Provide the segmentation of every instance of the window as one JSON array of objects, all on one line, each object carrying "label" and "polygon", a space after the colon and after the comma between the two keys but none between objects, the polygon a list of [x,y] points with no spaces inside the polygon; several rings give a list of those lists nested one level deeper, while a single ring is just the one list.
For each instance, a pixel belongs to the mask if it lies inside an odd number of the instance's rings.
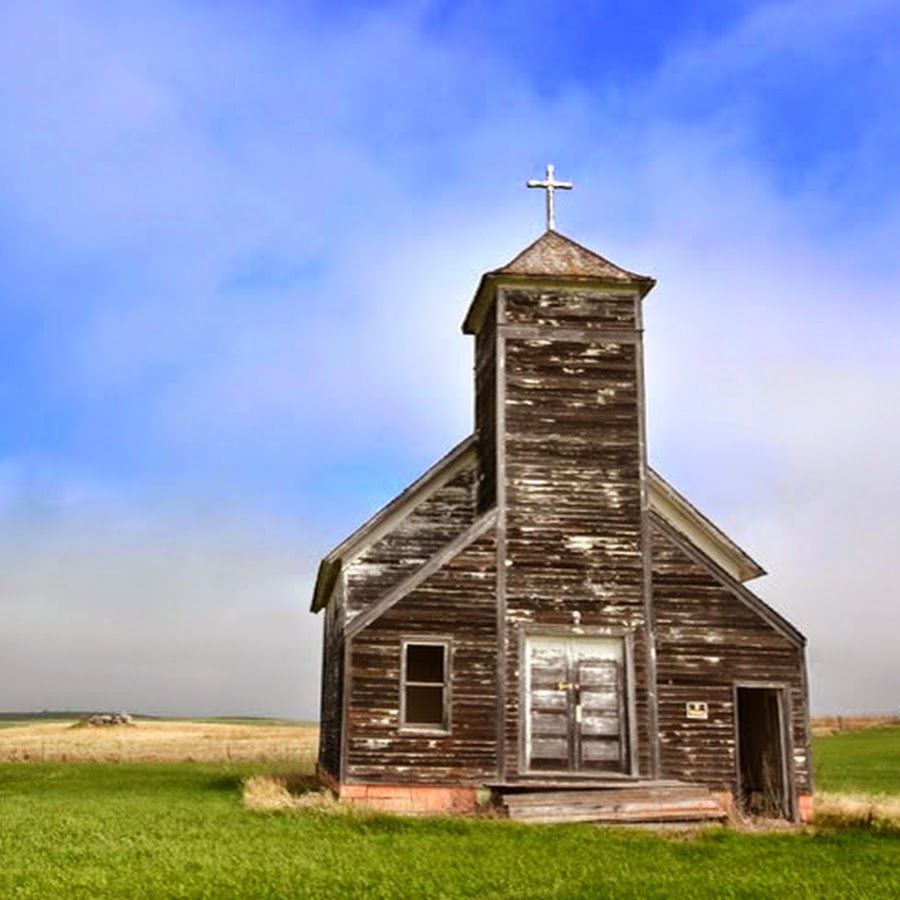
[{"label": "window", "polygon": [[414,642],[408,641],[403,643],[401,706],[401,726],[414,729],[447,731],[448,727],[448,673],[449,641]]}]

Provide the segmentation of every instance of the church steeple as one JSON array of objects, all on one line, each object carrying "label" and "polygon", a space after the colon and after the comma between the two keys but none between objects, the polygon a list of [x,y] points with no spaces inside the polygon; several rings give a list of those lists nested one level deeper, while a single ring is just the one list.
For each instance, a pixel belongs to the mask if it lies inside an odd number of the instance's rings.
[{"label": "church steeple", "polygon": [[[475,336],[475,412],[478,454],[478,511],[497,510],[499,593],[505,628],[515,629],[537,616],[546,626],[600,628],[612,622],[630,636],[629,653],[648,676],[635,696],[640,715],[632,721],[631,747],[649,744],[655,713],[652,638],[647,581],[649,547],[645,527],[648,498],[643,389],[642,300],[656,283],[652,278],[629,271],[551,229],[502,267],[483,275],[462,330]],[[517,665],[517,646],[510,644],[504,649],[510,671]],[[624,771],[638,772],[637,758],[619,761]],[[655,763],[644,758],[640,770],[651,774]],[[515,734],[509,731],[506,747],[516,747]],[[506,763],[511,771],[519,764],[510,755]]]},{"label": "church steeple", "polygon": [[[634,446],[638,453],[635,483],[642,491],[645,474],[643,419],[642,300],[655,284],[655,279],[627,270],[558,232],[549,229],[505,265],[483,275],[463,324],[464,333],[475,335],[475,415],[481,461],[480,470],[479,509],[484,510],[503,502],[504,484],[511,416],[520,428],[535,430],[534,440],[551,439],[561,432],[563,440],[597,440],[597,429],[606,414],[600,406],[592,412],[582,404],[582,414],[576,417],[563,412],[565,424],[550,412],[549,401],[565,385],[574,394],[579,372],[595,371],[598,359],[624,354],[629,356],[627,377],[621,370],[609,384],[598,382],[598,396],[627,395],[634,414]],[[532,407],[532,415],[522,420],[518,400],[511,399],[521,386],[515,374],[520,364],[529,369],[528,359],[550,352],[550,357],[537,365],[542,376],[526,375],[530,388],[521,400],[527,408],[539,402],[544,412]],[[559,352],[538,348],[562,340],[578,344],[590,355],[585,361],[565,367],[551,375]],[[632,387],[623,393],[623,376]],[[612,404],[621,410],[621,399]]]},{"label": "church steeple", "polygon": [[539,280],[563,280],[585,286],[585,282],[620,287],[634,287],[640,297],[644,297],[656,284],[653,278],[635,273],[623,268],[573,240],[555,231],[548,230],[505,265],[483,275],[463,325],[463,333],[476,334],[480,328],[487,307],[494,297],[497,285],[511,276]]}]

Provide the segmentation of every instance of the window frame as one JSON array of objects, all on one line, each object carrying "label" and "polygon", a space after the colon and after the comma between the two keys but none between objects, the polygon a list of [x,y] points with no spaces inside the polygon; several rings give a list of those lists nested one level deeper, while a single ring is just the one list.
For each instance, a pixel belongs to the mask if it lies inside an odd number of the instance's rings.
[{"label": "window frame", "polygon": [[[407,636],[401,639],[400,656],[400,676],[399,729],[401,733],[412,733],[449,734],[451,730],[451,667],[452,641],[449,636]],[[407,648],[411,646],[439,646],[443,648],[443,680],[439,682],[409,682],[407,678]],[[409,686],[440,687],[442,694],[442,724],[408,722],[406,716],[407,690]]]}]

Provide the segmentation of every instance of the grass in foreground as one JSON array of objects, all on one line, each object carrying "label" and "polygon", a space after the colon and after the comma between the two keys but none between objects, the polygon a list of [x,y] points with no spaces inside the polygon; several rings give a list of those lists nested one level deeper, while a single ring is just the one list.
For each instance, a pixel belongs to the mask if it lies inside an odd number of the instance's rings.
[{"label": "grass in foreground", "polygon": [[900,797],[881,794],[849,793],[823,793],[815,795],[815,822],[817,827],[828,828],[853,826],[877,830],[893,830],[900,838]]},{"label": "grass in foreground", "polygon": [[0,763],[0,896],[7,897],[394,897],[724,897],[875,897],[896,895],[900,888],[900,842],[896,834],[849,830],[821,834],[803,833],[752,835],[721,831],[681,839],[583,826],[524,826],[501,821],[445,819],[411,820],[367,814],[333,815],[313,807],[289,812],[250,812],[241,805],[240,782],[263,769],[260,764]]},{"label": "grass in foreground", "polygon": [[900,836],[900,726],[878,724],[870,727],[832,731],[814,739],[814,758],[816,769],[815,811],[817,824],[824,827],[860,826],[872,829],[894,829]]},{"label": "grass in foreground", "polygon": [[[900,831],[888,821],[874,820],[870,807],[849,807],[846,790],[876,791],[882,811],[900,795],[900,728],[841,733],[816,739],[818,790],[844,792],[827,829],[760,834],[718,831],[677,838],[587,826],[525,826],[501,821],[445,819],[407,820],[352,811],[311,796],[279,812],[285,797],[271,795],[271,779],[253,778],[281,771],[296,785],[311,773],[316,729],[265,724],[143,722],[131,729],[69,729],[65,723],[49,722],[0,732],[0,757],[30,762],[0,762],[0,897],[46,898],[215,897],[613,897],[875,897],[900,896]],[[241,784],[246,781],[264,792],[256,796],[269,811],[251,813],[241,803]],[[844,827],[855,820],[870,823],[868,828]],[[72,762],[78,755],[107,762]]]}]

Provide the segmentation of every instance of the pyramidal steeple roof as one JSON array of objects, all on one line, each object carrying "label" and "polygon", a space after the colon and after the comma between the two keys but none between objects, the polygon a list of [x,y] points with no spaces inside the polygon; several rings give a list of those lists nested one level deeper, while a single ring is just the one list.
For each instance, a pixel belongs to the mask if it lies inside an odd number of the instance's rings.
[{"label": "pyramidal steeple roof", "polygon": [[487,293],[485,289],[489,283],[505,276],[541,279],[568,279],[597,281],[638,288],[642,297],[657,283],[653,278],[626,270],[573,240],[549,228],[545,233],[504,266],[486,273],[482,279],[463,326],[464,333],[474,333],[478,330]]},{"label": "pyramidal steeple roof", "polygon": [[553,230],[547,230],[544,234],[503,267],[494,270],[494,274],[508,274],[532,276],[585,278],[598,279],[626,284],[646,285],[648,290],[655,283],[654,279],[624,269],[569,238]]}]

